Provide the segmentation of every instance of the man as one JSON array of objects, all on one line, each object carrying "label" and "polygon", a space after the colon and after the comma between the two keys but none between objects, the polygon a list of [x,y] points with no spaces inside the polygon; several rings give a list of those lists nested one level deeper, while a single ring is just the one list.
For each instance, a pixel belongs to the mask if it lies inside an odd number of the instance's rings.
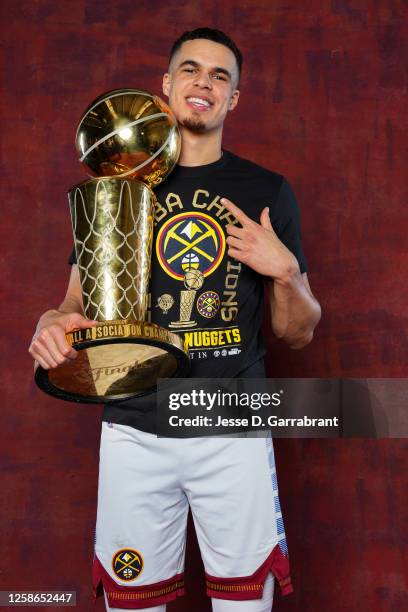
[{"label": "man", "polygon": [[[230,38],[216,30],[203,28],[183,34],[172,47],[168,72],[163,77],[163,90],[180,125],[182,148],[178,166],[156,191],[157,203],[151,290],[151,319],[157,323],[185,335],[192,361],[192,377],[263,377],[263,358],[265,351],[260,336],[263,282],[270,300],[272,327],[275,335],[297,350],[310,343],[321,310],[310,289],[301,245],[297,205],[289,184],[282,176],[222,150],[223,122],[238,103],[242,55]],[[247,437],[159,438],[155,435],[155,394],[105,407],[102,428],[94,574],[95,591],[103,584],[107,610],[136,609],[164,612],[167,603],[182,594],[187,511],[191,507],[207,578],[207,589],[215,612],[270,612],[273,598],[273,575],[278,579],[283,594],[291,592],[287,549],[278,494],[271,437]],[[47,311],[40,319],[29,353],[45,368],[53,368],[78,355],[65,341],[65,332],[91,325],[83,316],[78,270],[74,259],[67,294],[59,309]],[[186,270],[197,270],[193,309],[182,319],[181,310]]]}]

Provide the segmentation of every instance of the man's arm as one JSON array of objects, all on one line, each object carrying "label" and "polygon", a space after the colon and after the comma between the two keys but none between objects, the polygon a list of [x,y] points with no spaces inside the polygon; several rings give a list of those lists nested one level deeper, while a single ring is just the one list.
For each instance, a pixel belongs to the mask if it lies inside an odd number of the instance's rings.
[{"label": "man's arm", "polygon": [[313,332],[321,317],[321,309],[319,304],[312,293],[306,273],[301,274],[297,263],[288,273],[284,279],[273,279],[265,282],[270,304],[272,329],[277,337],[283,340],[293,349],[300,349],[310,343],[313,338]]},{"label": "man's arm", "polygon": [[228,254],[249,266],[257,272],[270,280],[266,281],[271,307],[272,328],[277,337],[287,342],[290,347],[295,349],[304,347],[312,340],[314,329],[322,316],[320,306],[311,291],[306,273],[302,275],[296,258],[286,246],[281,242],[273,229],[270,221],[268,208],[263,209],[259,223],[256,223],[234,204],[223,197],[221,202],[236,218],[241,224],[241,228],[231,225],[227,227],[228,236],[227,241],[229,247]]},{"label": "man's arm", "polygon": [[40,318],[28,351],[35,360],[45,369],[51,369],[76,358],[78,354],[76,350],[71,347],[66,340],[65,333],[74,329],[90,327],[96,325],[96,322],[86,319],[83,313],[83,305],[78,266],[74,264],[71,269],[71,273],[65,298],[59,308],[46,311]]}]

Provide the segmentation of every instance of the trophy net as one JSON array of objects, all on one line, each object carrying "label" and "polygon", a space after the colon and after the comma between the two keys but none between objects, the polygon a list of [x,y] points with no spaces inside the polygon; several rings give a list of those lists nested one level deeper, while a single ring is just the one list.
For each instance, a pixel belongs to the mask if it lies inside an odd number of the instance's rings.
[{"label": "trophy net", "polygon": [[75,246],[83,296],[85,313],[88,318],[103,321],[122,319],[144,320],[146,314],[152,243],[154,194],[142,183],[136,180],[100,179],[83,183],[70,191],[70,207],[75,239]]}]

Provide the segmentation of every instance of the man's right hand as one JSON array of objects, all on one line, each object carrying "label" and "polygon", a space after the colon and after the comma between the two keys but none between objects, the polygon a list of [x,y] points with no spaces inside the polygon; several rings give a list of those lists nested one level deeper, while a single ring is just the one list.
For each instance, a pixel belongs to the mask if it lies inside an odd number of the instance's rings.
[{"label": "man's right hand", "polygon": [[38,323],[37,328],[30,345],[29,352],[34,359],[46,370],[54,368],[73,360],[77,357],[78,353],[75,349],[70,346],[65,337],[65,333],[77,329],[81,329],[97,325],[97,321],[90,320],[78,313],[62,313],[57,310],[50,310],[43,314]]}]

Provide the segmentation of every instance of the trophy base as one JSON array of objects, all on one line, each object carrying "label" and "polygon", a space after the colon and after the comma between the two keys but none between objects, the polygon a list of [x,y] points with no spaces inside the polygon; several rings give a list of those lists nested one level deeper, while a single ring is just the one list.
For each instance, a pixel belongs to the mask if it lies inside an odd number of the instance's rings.
[{"label": "trophy base", "polygon": [[73,331],[66,334],[67,342],[79,352],[77,358],[68,363],[54,369],[46,370],[39,365],[35,373],[35,380],[40,389],[56,398],[83,403],[106,403],[124,400],[150,393],[156,389],[157,378],[183,377],[188,375],[190,367],[189,358],[181,337],[153,323],[126,320],[104,321],[93,327]]}]

